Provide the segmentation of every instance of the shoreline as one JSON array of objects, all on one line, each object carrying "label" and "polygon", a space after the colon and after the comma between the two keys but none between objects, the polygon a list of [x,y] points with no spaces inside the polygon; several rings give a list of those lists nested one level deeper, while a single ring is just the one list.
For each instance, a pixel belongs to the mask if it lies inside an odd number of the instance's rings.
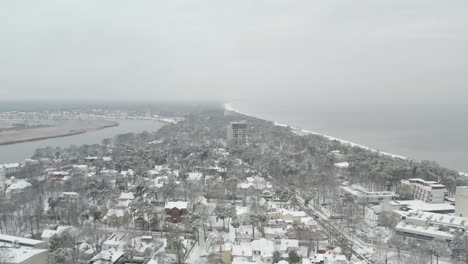
[{"label": "shoreline", "polygon": [[[337,138],[323,134],[318,133],[296,127],[285,124],[282,124],[275,121],[268,120],[251,115],[240,111],[236,109],[229,103],[225,103],[223,106],[226,111],[230,111],[239,114],[254,118],[256,118],[274,123],[275,126],[290,128],[293,133],[300,135],[314,135],[321,136],[331,141],[337,141],[342,144],[354,147],[357,147],[383,155],[388,157],[402,159],[410,161],[419,162],[418,160],[412,159],[399,155],[378,150],[373,148],[368,147],[364,145],[356,143],[346,140]],[[460,176],[468,177],[468,173],[459,171],[457,171]]]},{"label": "shoreline", "polygon": [[83,129],[79,129],[73,130],[68,132],[55,135],[52,135],[40,136],[32,138],[24,139],[12,140],[4,142],[0,142],[0,146],[11,145],[28,142],[38,141],[43,140],[57,138],[72,136],[86,133],[94,131],[102,130],[108,128],[119,126],[120,122],[105,120],[112,123],[111,124],[107,124],[94,128]]}]

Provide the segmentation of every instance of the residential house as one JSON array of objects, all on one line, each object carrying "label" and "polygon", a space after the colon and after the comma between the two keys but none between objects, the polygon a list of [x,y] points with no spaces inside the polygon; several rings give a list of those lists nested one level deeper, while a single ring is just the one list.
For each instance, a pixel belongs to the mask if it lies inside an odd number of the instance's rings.
[{"label": "residential house", "polygon": [[203,174],[199,172],[192,172],[188,174],[187,181],[190,184],[194,184],[201,183],[203,176]]},{"label": "residential house", "polygon": [[113,233],[103,242],[102,247],[103,250],[108,250],[113,249],[115,250],[122,249],[124,245],[126,242],[126,235],[121,233]]},{"label": "residential house", "polygon": [[122,192],[118,198],[117,199],[117,203],[116,207],[118,208],[122,208],[124,209],[129,208],[130,205],[133,200],[135,199],[133,193],[131,192],[125,193],[127,192]]},{"label": "residential house", "polygon": [[192,205],[193,211],[193,212],[198,214],[201,215],[207,215],[209,210],[209,206],[208,201],[206,197],[199,195],[194,201]]},{"label": "residential house", "polygon": [[279,239],[287,236],[286,232],[287,233],[284,227],[272,227],[268,226],[264,228],[265,238],[270,239]]},{"label": "residential house", "polygon": [[136,257],[143,257],[148,258],[152,256],[163,244],[163,243],[156,240],[151,236],[141,236],[133,238],[130,241],[130,246]]},{"label": "residential house", "polygon": [[65,171],[51,171],[47,173],[47,177],[52,180],[63,180],[61,181],[67,180],[69,176],[69,172]]},{"label": "residential house", "polygon": [[103,250],[100,252],[89,261],[89,264],[115,264],[124,259],[124,252],[121,250],[110,249],[108,250]]},{"label": "residential house", "polygon": [[62,192],[59,198],[62,202],[67,202],[65,203],[72,202],[76,202],[78,201],[80,197],[79,193],[75,192]]},{"label": "residential house", "polygon": [[292,251],[296,251],[296,253],[299,249],[299,240],[295,239],[280,239],[277,245],[276,246],[277,250],[282,254],[287,254]]},{"label": "residential house", "polygon": [[13,175],[10,179],[10,184],[7,188],[5,192],[5,195],[6,199],[10,199],[16,195],[22,194],[23,193],[30,189],[32,185],[28,182],[24,180],[20,179],[16,179]]},{"label": "residential house", "polygon": [[130,217],[127,209],[119,209],[115,208],[117,209],[109,209],[106,215],[103,219],[103,222],[108,225],[112,226],[116,226],[123,225],[127,223]]},{"label": "residential house", "polygon": [[188,202],[182,201],[178,201],[174,202],[166,202],[165,206],[166,216],[170,221],[174,223],[178,223],[181,222],[182,218],[188,213]]},{"label": "residential house", "polygon": [[268,240],[264,238],[261,239],[252,241],[251,245],[252,251],[252,259],[258,263],[265,264],[272,264],[273,262],[273,253],[275,250],[275,245],[273,241]]},{"label": "residential house", "polygon": [[247,262],[252,261],[253,254],[252,249],[250,243],[242,243],[238,245],[233,245],[232,250],[232,252],[233,262],[237,261],[238,262],[242,261]]},{"label": "residential house", "polygon": [[69,226],[59,226],[54,229],[44,229],[44,230],[41,235],[42,242],[43,241],[48,243],[50,239],[53,235],[59,235],[65,231],[69,230],[72,228]]}]

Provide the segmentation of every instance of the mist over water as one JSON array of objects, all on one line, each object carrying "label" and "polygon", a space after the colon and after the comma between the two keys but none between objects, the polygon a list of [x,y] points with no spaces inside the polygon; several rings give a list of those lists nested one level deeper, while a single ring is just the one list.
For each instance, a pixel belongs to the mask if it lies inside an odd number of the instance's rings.
[{"label": "mist over water", "polygon": [[468,107],[464,105],[448,106],[420,105],[416,106],[386,105],[371,105],[345,104],[329,102],[325,104],[317,104],[316,102],[298,101],[293,102],[281,101],[237,101],[232,103],[233,107],[244,113],[269,120],[291,125],[319,133],[354,142],[383,151],[404,156],[416,160],[433,160],[444,166],[461,171],[468,171]]}]

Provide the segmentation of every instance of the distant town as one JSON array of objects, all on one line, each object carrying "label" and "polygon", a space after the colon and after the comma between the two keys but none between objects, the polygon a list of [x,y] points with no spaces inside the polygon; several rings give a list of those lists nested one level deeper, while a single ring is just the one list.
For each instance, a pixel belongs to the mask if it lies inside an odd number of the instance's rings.
[{"label": "distant town", "polygon": [[50,263],[114,264],[127,263],[156,264],[182,263],[237,264],[289,264],[440,263],[468,263],[468,199],[468,179],[457,172],[428,161],[414,161],[386,155],[317,135],[297,132],[292,128],[220,108],[197,109],[193,111],[176,112],[170,117],[152,113],[97,109],[89,110],[38,112],[0,112],[0,120],[5,124],[11,121],[28,126],[44,126],[51,120],[97,120],[148,119],[166,122],[165,126],[157,131],[121,134],[93,145],[72,146],[63,148],[53,146],[37,149],[32,157],[18,162],[0,165],[0,263],[12,264],[23,263],[45,264]]}]

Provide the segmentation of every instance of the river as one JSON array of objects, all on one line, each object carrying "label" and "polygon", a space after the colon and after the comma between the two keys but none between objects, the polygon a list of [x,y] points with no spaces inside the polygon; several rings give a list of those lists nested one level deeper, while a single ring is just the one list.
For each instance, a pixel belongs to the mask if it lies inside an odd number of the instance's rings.
[{"label": "river", "polygon": [[137,133],[145,131],[152,132],[159,130],[159,129],[166,124],[160,122],[147,120],[117,120],[120,125],[115,127],[112,127],[71,136],[32,141],[7,145],[0,145],[0,164],[14,162],[18,162],[31,157],[37,148],[50,146],[55,147],[67,147],[71,145],[77,145],[102,143],[100,142],[105,138],[112,138],[119,134],[133,132]]}]

